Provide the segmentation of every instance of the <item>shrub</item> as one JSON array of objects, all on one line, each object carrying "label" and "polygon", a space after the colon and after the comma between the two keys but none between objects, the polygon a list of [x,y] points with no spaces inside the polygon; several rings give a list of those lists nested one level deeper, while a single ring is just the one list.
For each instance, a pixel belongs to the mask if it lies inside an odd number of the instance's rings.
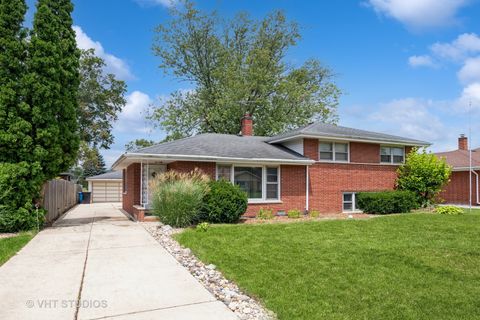
[{"label": "shrub", "polygon": [[310,217],[314,218],[318,218],[320,216],[320,212],[317,210],[310,210],[309,213]]},{"label": "shrub", "polygon": [[41,227],[44,222],[45,211],[40,208],[37,221],[37,213],[34,208],[33,201],[39,194],[41,183],[38,179],[33,178],[38,172],[38,167],[23,162],[19,163],[0,163],[0,232],[14,232],[35,229],[40,225]]},{"label": "shrub", "polygon": [[402,213],[410,212],[413,209],[418,208],[418,206],[415,193],[408,191],[385,191],[383,192],[365,192],[359,193],[355,196],[358,202],[358,207],[365,213],[379,214]]},{"label": "shrub", "polygon": [[269,220],[274,218],[273,209],[264,208],[260,208],[260,209],[257,215],[257,218],[263,220]]},{"label": "shrub", "polygon": [[196,227],[196,230],[199,231],[204,232],[208,231],[208,230],[210,226],[208,222],[203,222],[199,223]]},{"label": "shrub", "polygon": [[288,218],[297,219],[295,218],[300,218],[301,214],[300,210],[299,210],[293,209],[295,210],[289,210],[287,213]]},{"label": "shrub", "polygon": [[222,180],[209,182],[209,192],[205,195],[200,217],[200,221],[207,221],[213,223],[233,223],[238,222],[240,218],[246,211],[248,202],[247,194],[241,190],[239,186],[233,184],[228,181],[222,179]]},{"label": "shrub", "polygon": [[417,149],[414,149],[407,155],[405,164],[401,165],[397,170],[398,176],[396,184],[398,190],[402,190],[411,191],[415,193],[418,203],[423,207],[430,205],[437,200],[438,195],[446,184],[448,183],[451,172],[451,167],[446,163],[445,159],[439,158],[435,155],[431,153],[426,153],[425,147],[421,152],[417,152]]},{"label": "shrub", "polygon": [[450,215],[459,215],[463,213],[463,211],[461,208],[453,206],[443,206],[435,208],[435,212],[439,214]]},{"label": "shrub", "polygon": [[190,173],[178,173],[174,171],[170,171],[160,175],[151,183],[152,191],[152,201],[153,211],[160,219],[162,223],[177,227],[185,227],[190,225],[197,221],[201,212],[203,200],[208,191],[208,177],[197,170]]}]

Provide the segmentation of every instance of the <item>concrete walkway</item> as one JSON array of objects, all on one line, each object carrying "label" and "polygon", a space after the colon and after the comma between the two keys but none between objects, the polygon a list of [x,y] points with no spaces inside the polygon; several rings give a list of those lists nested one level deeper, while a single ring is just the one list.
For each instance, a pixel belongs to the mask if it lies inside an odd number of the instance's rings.
[{"label": "concrete walkway", "polygon": [[235,315],[222,303],[218,301],[149,234],[142,226],[127,219],[119,209],[119,204],[93,204],[76,206],[51,228],[42,231],[16,255],[0,268],[0,319],[98,319],[102,318],[117,319],[160,319],[164,320],[217,319],[236,319]]}]

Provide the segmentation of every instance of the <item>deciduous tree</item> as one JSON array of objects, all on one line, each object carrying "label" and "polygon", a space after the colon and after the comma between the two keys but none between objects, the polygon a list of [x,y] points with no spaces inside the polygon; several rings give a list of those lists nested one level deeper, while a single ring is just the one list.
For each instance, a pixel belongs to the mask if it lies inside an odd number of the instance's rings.
[{"label": "deciduous tree", "polygon": [[78,98],[79,110],[78,116],[80,139],[92,147],[96,147],[108,149],[114,140],[112,129],[113,123],[118,119],[118,115],[126,103],[125,95],[127,87],[125,82],[117,79],[114,74],[105,73],[105,63],[103,59],[95,55],[94,49],[83,50],[80,59],[80,82]]},{"label": "deciduous tree", "polygon": [[132,141],[131,141],[125,145],[125,151],[129,152],[134,151],[138,149],[154,145],[156,142],[152,140],[142,139],[137,139]]},{"label": "deciduous tree", "polygon": [[156,30],[156,39],[153,46],[154,54],[161,59],[160,69],[193,87],[192,90],[175,92],[163,103],[155,108],[149,117],[152,121],[168,133],[168,140],[200,133],[209,132],[236,134],[240,131],[240,118],[247,112],[253,115],[256,135],[270,135],[318,120],[328,122],[336,122],[336,112],[340,91],[334,83],[332,71],[315,59],[308,60],[303,65],[297,66],[287,63],[285,58],[289,49],[297,44],[301,37],[297,23],[288,21],[282,12],[273,12],[260,21],[252,20],[246,13],[241,13],[231,20],[220,19],[216,13],[203,13],[196,9],[193,4],[187,1],[180,9],[172,8],[170,21],[158,26]]}]

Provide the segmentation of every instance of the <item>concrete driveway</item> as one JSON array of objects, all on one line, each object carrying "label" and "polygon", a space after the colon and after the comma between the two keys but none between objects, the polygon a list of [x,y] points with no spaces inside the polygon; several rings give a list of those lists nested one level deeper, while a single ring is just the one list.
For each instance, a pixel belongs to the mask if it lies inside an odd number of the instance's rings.
[{"label": "concrete driveway", "polygon": [[218,301],[184,268],[140,225],[127,219],[119,209],[120,204],[93,204],[76,206],[52,227],[42,231],[15,256],[0,268],[0,319],[98,319],[102,318],[121,319],[160,319],[164,320],[217,319],[237,319],[233,313],[222,303]]}]

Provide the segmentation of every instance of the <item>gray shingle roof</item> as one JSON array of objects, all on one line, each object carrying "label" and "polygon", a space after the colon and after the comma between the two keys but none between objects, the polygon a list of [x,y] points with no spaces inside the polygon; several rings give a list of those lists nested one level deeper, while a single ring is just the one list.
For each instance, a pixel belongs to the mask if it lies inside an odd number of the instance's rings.
[{"label": "gray shingle roof", "polygon": [[333,138],[337,137],[338,138],[355,139],[377,141],[382,141],[394,143],[403,143],[415,145],[429,145],[429,143],[424,141],[386,134],[339,126],[317,122],[282,134],[271,137],[268,141],[273,142],[290,138],[300,135],[317,136],[322,137],[327,136]]},{"label": "gray shingle roof", "polygon": [[86,180],[101,180],[118,179],[122,180],[122,171],[112,171],[106,173],[94,176],[88,177],[87,176]]},{"label": "gray shingle roof", "polygon": [[218,134],[209,133],[159,144],[139,149],[130,153],[137,154],[187,155],[234,158],[253,159],[258,159],[297,160],[310,160],[301,155],[282,146],[269,144],[265,141],[270,137],[248,136],[240,136],[224,134]]}]

